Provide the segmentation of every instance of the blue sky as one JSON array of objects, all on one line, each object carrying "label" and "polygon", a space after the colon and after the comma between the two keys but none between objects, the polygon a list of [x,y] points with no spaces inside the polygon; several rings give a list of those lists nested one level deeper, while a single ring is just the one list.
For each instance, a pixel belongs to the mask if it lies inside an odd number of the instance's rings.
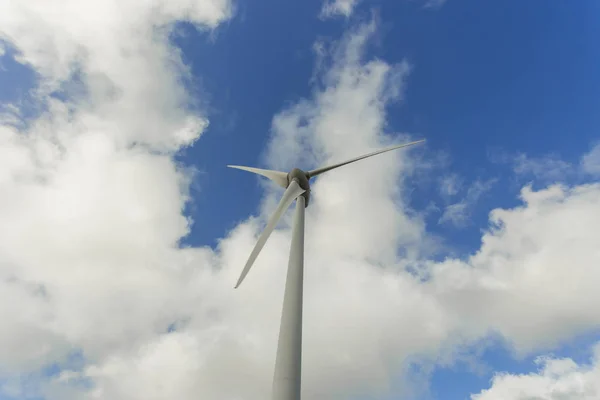
[{"label": "blue sky", "polygon": [[[346,191],[330,180],[317,181],[313,222],[315,238],[331,239],[332,250],[317,249],[307,260],[307,270],[338,260],[308,280],[314,300],[307,307],[307,369],[329,350],[327,332],[343,334],[325,365],[308,372],[308,396],[362,399],[470,399],[477,400],[542,398],[553,399],[578,376],[597,376],[600,363],[594,356],[594,345],[600,341],[600,321],[593,314],[594,290],[587,285],[597,277],[598,205],[600,98],[599,2],[590,0],[576,2],[448,0],[432,8],[424,1],[360,1],[345,15],[322,15],[323,1],[249,3],[205,0],[192,7],[178,0],[171,13],[143,8],[138,19],[113,20],[115,14],[99,5],[89,31],[76,21],[100,3],[91,1],[58,17],[40,6],[12,7],[0,21],[0,93],[2,136],[0,190],[8,200],[0,204],[8,228],[0,235],[3,284],[10,285],[25,310],[9,320],[4,347],[28,346],[23,331],[44,350],[0,354],[0,399],[43,398],[84,398],[89,387],[81,388],[77,379],[89,379],[102,398],[129,398],[132,390],[175,373],[159,396],[230,398],[240,394],[222,384],[230,373],[247,391],[248,399],[259,398],[270,377],[273,329],[278,323],[281,271],[265,266],[282,262],[289,237],[289,224],[281,228],[264,262],[264,271],[246,284],[255,286],[233,301],[228,289],[280,193],[252,176],[225,167],[232,164],[271,168],[300,162],[305,170],[352,154],[359,145],[426,137],[426,146],[364,167],[374,174],[390,174],[401,193],[388,192],[363,175],[358,204],[365,206],[345,231],[359,228],[372,215],[380,226],[344,237],[344,228],[328,227],[327,206]],[[344,131],[363,120],[343,110],[356,108],[377,127],[367,134]],[[547,379],[543,368],[564,357],[573,361],[574,368]],[[339,388],[335,368],[358,383],[346,392]],[[164,21],[169,28],[164,40],[145,35]],[[428,278],[415,282],[401,271],[415,267]],[[564,392],[568,399],[593,399],[577,388]],[[521,379],[524,388],[498,379],[500,372]],[[344,97],[345,77],[357,73],[357,82]],[[50,294],[43,301],[26,285],[39,285]],[[286,145],[305,151],[305,155],[280,156]],[[142,367],[164,359],[171,372]],[[253,371],[258,384],[235,369],[237,363]],[[239,362],[230,349],[252,344]],[[329,125],[348,147],[333,145]],[[378,81],[369,64],[389,71]],[[81,364],[69,365],[72,352],[83,355]],[[327,311],[341,319],[327,329]],[[319,274],[338,286],[318,285]],[[351,367],[340,361],[346,356],[362,367]],[[253,320],[258,307],[265,307],[259,323]],[[358,99],[372,96],[381,107]],[[394,237],[378,251],[380,238]],[[366,248],[342,249],[364,241]],[[535,364],[540,355],[556,360]],[[347,268],[356,272],[356,277],[343,277]],[[35,384],[19,377],[34,376]],[[345,221],[336,213],[330,221]]]},{"label": "blue sky", "polygon": [[[576,161],[597,137],[598,116],[592,111],[598,102],[600,79],[594,70],[600,61],[593,42],[598,27],[592,22],[598,6],[593,2],[583,2],[576,7],[565,3],[527,2],[450,2],[439,9],[424,8],[420,2],[366,2],[359,5],[351,18],[316,19],[321,2],[302,2],[295,6],[265,1],[255,7],[240,4],[239,17],[216,32],[214,41],[187,29],[185,37],[176,39],[199,78],[199,85],[210,93],[211,128],[194,149],[186,150],[186,160],[201,160],[193,164],[207,172],[205,186],[211,190],[211,196],[201,198],[207,207],[199,207],[209,213],[223,203],[236,185],[245,185],[243,190],[253,190],[249,181],[224,169],[223,156],[232,163],[258,164],[268,138],[272,117],[288,103],[311,95],[310,79],[316,64],[312,46],[319,37],[336,39],[348,28],[376,13],[380,26],[377,39],[367,50],[368,54],[392,63],[407,60],[414,68],[408,80],[404,102],[390,105],[388,116],[390,130],[413,132],[427,138],[432,149],[445,152],[450,159],[452,171],[471,181],[478,179],[503,178],[506,186],[511,166],[490,163],[490,154],[503,152],[513,155],[523,152],[533,158],[553,154],[569,162]],[[485,224],[487,213],[492,207],[514,205],[518,187],[511,187],[510,193],[496,185],[494,202],[477,212],[477,224]],[[190,238],[207,244],[220,237],[234,218],[224,216]],[[252,192],[255,204],[237,205],[241,218],[256,208],[261,194]],[[435,193],[422,193],[421,203]],[[231,140],[241,142],[242,146],[231,146]]]}]

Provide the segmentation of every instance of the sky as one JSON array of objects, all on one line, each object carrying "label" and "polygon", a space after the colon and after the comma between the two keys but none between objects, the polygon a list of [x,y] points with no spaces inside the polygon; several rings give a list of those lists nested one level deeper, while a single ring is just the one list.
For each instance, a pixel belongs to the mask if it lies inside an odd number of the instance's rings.
[{"label": "sky", "polygon": [[600,50],[598,46],[600,5],[597,1],[317,0],[297,2],[217,0],[18,0],[0,0],[0,369],[0,400],[38,399],[180,399],[251,400],[269,398],[291,233],[291,209],[283,218],[239,290],[232,287],[283,190],[261,177],[225,167],[234,164],[288,171],[296,167],[310,170],[397,143],[426,138],[426,143],[365,160],[320,176],[314,181],[306,221],[302,393],[304,399],[402,400],[590,400],[600,398],[600,292],[600,134]]}]

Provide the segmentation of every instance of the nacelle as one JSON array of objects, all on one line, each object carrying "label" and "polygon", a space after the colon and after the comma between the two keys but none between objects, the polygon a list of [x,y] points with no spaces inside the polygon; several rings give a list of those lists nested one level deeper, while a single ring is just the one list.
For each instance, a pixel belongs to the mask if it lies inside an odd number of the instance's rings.
[{"label": "nacelle", "polygon": [[289,172],[287,176],[288,180],[288,185],[292,180],[296,180],[301,188],[306,191],[301,195],[306,199],[305,204],[307,208],[310,198],[310,185],[308,175],[308,173],[297,168],[295,168],[290,172]]}]

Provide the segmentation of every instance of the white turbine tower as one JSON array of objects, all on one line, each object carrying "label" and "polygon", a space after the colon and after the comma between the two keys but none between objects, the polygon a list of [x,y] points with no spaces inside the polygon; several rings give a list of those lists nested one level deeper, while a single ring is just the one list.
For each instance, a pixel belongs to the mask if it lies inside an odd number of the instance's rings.
[{"label": "white turbine tower", "polygon": [[284,297],[274,375],[272,393],[272,400],[299,400],[301,396],[301,365],[302,331],[303,274],[304,254],[304,224],[305,208],[309,205],[310,193],[310,179],[320,174],[357,161],[386,152],[426,141],[421,140],[382,149],[347,161],[306,172],[296,168],[288,173],[242,166],[228,165],[228,167],[240,169],[264,176],[286,189],[274,213],[270,218],[248,259],[235,287],[238,288],[250,269],[274,228],[285,211],[296,198],[296,206],[292,230],[292,239]]}]

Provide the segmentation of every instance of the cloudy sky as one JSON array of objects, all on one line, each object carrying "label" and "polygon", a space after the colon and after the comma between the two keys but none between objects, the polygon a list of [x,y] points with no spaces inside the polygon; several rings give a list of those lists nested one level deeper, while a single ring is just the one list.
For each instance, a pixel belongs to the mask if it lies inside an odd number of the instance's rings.
[{"label": "cloudy sky", "polygon": [[307,214],[303,375],[303,399],[364,400],[420,399],[431,400],[590,400],[600,398],[600,117],[599,1],[317,0],[291,2],[222,0],[0,0],[0,399],[63,399],[149,400],[178,399],[255,400],[269,398],[290,239],[291,212],[284,217],[240,289],[232,289],[246,259],[283,191],[266,180],[224,166],[238,164],[286,171],[296,166],[309,169],[396,143],[425,138],[427,143],[366,160],[322,176],[314,182]]}]

